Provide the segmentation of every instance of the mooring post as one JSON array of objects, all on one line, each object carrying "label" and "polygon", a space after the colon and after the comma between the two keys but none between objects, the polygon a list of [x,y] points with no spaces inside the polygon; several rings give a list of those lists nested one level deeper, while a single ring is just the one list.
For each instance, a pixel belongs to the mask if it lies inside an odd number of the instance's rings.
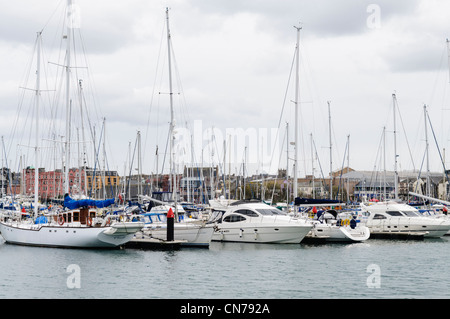
[{"label": "mooring post", "polygon": [[167,241],[173,241],[174,239],[174,212],[173,214],[172,208],[170,208],[167,215]]}]

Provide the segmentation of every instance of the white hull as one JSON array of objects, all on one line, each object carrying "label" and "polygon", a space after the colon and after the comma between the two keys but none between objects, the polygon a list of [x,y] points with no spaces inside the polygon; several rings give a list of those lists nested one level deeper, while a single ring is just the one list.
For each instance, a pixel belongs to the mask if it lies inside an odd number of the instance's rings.
[{"label": "white hull", "polygon": [[215,241],[243,242],[252,243],[292,243],[296,244],[300,243],[310,230],[312,226],[296,225],[294,223],[291,225],[266,225],[256,224],[229,226],[225,226],[219,225],[217,230],[213,234],[212,240]]},{"label": "white hull", "polygon": [[361,242],[369,239],[370,235],[370,231],[368,227],[360,225],[353,229],[348,226],[339,226],[326,224],[322,224],[316,223],[310,233],[306,236],[309,238],[319,238],[329,242]]},{"label": "white hull", "polygon": [[[370,215],[365,222],[365,224],[370,230],[372,234],[398,233],[403,234],[423,234],[424,237],[435,238],[441,237],[447,234],[450,229],[450,221],[446,219],[427,217],[422,217],[418,211],[412,207],[405,204],[391,203],[378,203],[371,205],[362,205],[362,209],[368,212]],[[392,213],[402,212],[400,213],[407,216],[392,216]]]},{"label": "white hull", "polygon": [[[193,223],[174,223],[174,241],[182,241],[181,246],[202,246],[207,247],[210,245],[212,237],[214,230],[212,226],[208,226],[200,225]],[[167,229],[166,224],[162,224],[158,225],[153,224],[153,225],[145,227],[142,232],[137,232],[135,238],[153,238],[163,240],[167,240]]]},{"label": "white hull", "polygon": [[46,225],[8,223],[0,222],[0,231],[2,236],[7,243],[23,245],[50,247],[77,248],[113,248],[124,244],[133,238],[135,232],[144,225],[139,223],[134,223],[125,228],[121,224],[118,228],[114,225],[107,227],[94,227]]},{"label": "white hull", "polygon": [[[424,235],[424,237],[435,238],[441,237],[447,234],[450,228],[448,223],[441,224],[440,222],[430,223],[429,220],[425,220],[422,224],[420,220],[407,221],[391,220],[387,222],[385,221],[369,221],[365,224],[368,226],[372,234],[398,233],[411,234],[415,233]],[[419,216],[418,219],[422,219]]]},{"label": "white hull", "polygon": [[256,243],[298,244],[301,242],[312,228],[312,223],[302,218],[295,218],[285,215],[280,211],[264,203],[258,203],[236,202],[228,208],[221,218],[217,221],[212,240],[217,241]]}]

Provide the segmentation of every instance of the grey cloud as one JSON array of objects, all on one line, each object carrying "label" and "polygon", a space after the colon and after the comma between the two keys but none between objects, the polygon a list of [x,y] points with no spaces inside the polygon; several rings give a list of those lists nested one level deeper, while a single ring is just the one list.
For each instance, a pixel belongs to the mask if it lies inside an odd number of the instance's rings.
[{"label": "grey cloud", "polygon": [[408,14],[415,11],[418,3],[418,0],[402,0],[394,1],[384,0],[378,1],[368,0],[364,1],[346,0],[333,1],[327,0],[306,1],[290,0],[279,1],[267,0],[211,1],[192,0],[190,4],[197,5],[204,13],[227,14],[235,14],[241,12],[247,12],[258,13],[264,17],[265,28],[271,27],[276,30],[281,28],[284,29],[300,22],[307,26],[309,33],[319,36],[326,36],[352,34],[367,31],[367,20],[371,12],[367,10],[369,5],[374,4],[379,6],[381,21],[386,21],[399,15]]},{"label": "grey cloud", "polygon": [[[104,52],[111,53],[130,43],[133,39],[133,25],[136,15],[116,9],[112,2],[100,2],[93,5],[92,2],[81,0],[75,2],[80,9],[80,17],[81,31],[86,45],[90,53],[100,53]],[[66,0],[53,1],[49,0],[39,1],[39,6],[31,1],[25,1],[24,5],[29,5],[33,6],[33,10],[18,10],[17,5],[9,5],[5,3],[0,4],[2,9],[0,12],[0,41],[18,44],[29,44],[34,42],[36,32],[43,30],[45,34],[48,29],[50,39],[55,37],[58,32],[61,34],[64,32],[62,22],[65,17],[65,8]],[[136,9],[143,4],[140,0],[132,9],[140,12]]]}]

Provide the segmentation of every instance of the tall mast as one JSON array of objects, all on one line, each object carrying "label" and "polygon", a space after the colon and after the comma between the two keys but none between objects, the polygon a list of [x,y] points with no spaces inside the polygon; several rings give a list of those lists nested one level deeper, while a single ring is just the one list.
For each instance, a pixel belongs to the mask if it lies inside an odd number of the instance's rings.
[{"label": "tall mast", "polygon": [[331,113],[330,106],[331,102],[329,100],[328,103],[329,123],[329,140],[330,158],[330,199],[333,199],[333,189],[332,191],[333,183],[332,164],[332,143],[331,124]]},{"label": "tall mast", "polygon": [[41,49],[41,37],[42,33],[38,31],[37,38],[37,68],[36,75],[37,73],[36,84],[36,132],[35,156],[35,178],[34,201],[34,218],[37,218],[38,214],[38,195],[39,187],[38,182],[39,184],[39,111],[40,93],[41,95],[40,86],[40,71]]},{"label": "tall mast", "polygon": [[448,59],[449,75],[449,84],[450,82],[450,43],[449,39],[446,39],[447,47]]},{"label": "tall mast", "polygon": [[424,112],[425,128],[425,132],[426,152],[426,156],[427,164],[426,162],[427,167],[426,182],[426,196],[432,196],[431,192],[429,191],[431,190],[430,186],[430,177],[429,158],[429,146],[427,128],[427,112],[426,105],[424,105]]},{"label": "tall mast", "polygon": [[70,110],[70,70],[71,58],[70,54],[71,48],[73,20],[72,4],[72,0],[68,0],[67,5],[67,31],[66,64],[66,126],[65,149],[65,156],[64,171],[65,175],[64,180],[64,190],[65,194],[69,193],[69,145],[69,138],[70,130],[69,132]]},{"label": "tall mast", "polygon": [[396,94],[392,94],[393,100],[393,106],[394,134],[394,155],[395,159],[394,164],[394,190],[395,198],[397,201],[398,197],[398,178],[397,159],[398,158],[397,151],[396,131]]},{"label": "tall mast", "polygon": [[[347,175],[348,177],[348,173],[350,173],[350,135],[347,136],[348,140],[347,145],[348,145],[347,150]],[[350,190],[349,182],[349,178],[347,177],[347,198],[347,202],[350,203],[350,198],[349,194]]]},{"label": "tall mast", "polygon": [[174,202],[175,202],[175,212],[177,215],[177,200],[176,196],[177,182],[177,177],[174,171],[174,156],[173,152],[174,148],[174,119],[173,100],[172,77],[171,54],[171,37],[169,23],[169,10],[170,9],[166,8],[167,33],[168,55],[169,80],[169,85],[170,107],[170,112],[171,118],[169,134],[170,142],[170,176],[173,177],[172,189]]},{"label": "tall mast", "polygon": [[295,99],[295,131],[294,162],[294,166],[293,189],[293,193],[294,201],[298,194],[298,179],[297,175],[298,167],[298,119],[299,97],[299,58],[300,50],[299,46],[300,40],[300,33],[301,27],[296,27],[294,26],[297,30],[296,58],[296,76]]},{"label": "tall mast", "polygon": [[313,143],[313,135],[311,132],[310,136],[311,142],[311,165],[312,163],[311,169],[312,187],[312,194],[314,200],[315,198],[315,186],[314,165],[314,160]]},{"label": "tall mast", "polygon": [[286,197],[288,208],[289,206],[289,125],[287,121],[286,124],[286,166]]},{"label": "tall mast", "polygon": [[383,200],[385,201],[387,200],[386,185],[386,127],[383,127],[383,163],[384,169],[383,167],[384,187],[384,191]]}]

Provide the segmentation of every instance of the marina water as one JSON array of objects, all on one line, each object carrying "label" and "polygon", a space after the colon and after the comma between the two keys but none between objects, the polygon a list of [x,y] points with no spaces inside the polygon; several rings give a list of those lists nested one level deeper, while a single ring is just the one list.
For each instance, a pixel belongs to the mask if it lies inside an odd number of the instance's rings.
[{"label": "marina water", "polygon": [[271,244],[211,243],[209,248],[184,248],[172,251],[164,251],[129,249],[111,250],[89,250],[44,248],[10,245],[0,239],[0,299],[14,299],[18,298],[87,299],[119,298],[208,299],[239,299],[362,298],[450,298],[450,272],[446,269],[450,262],[450,236],[437,239],[427,239],[420,241],[370,239],[364,243],[344,244],[291,244],[279,245]]}]

